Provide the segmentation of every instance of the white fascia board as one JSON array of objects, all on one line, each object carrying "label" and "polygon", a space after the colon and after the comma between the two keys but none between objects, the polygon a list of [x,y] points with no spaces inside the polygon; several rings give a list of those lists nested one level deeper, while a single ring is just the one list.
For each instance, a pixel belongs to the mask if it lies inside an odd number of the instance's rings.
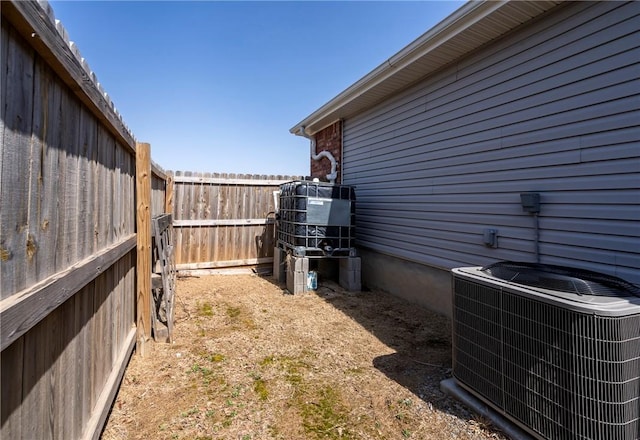
[{"label": "white fascia board", "polygon": [[[318,121],[336,113],[329,124],[341,119],[339,113],[340,109],[350,102],[373,89],[386,79],[420,59],[426,56],[436,48],[449,41],[463,31],[479,23],[484,19],[508,4],[508,0],[500,1],[469,1],[438,24],[414,41],[324,105],[290,129],[291,134],[300,134],[301,127],[308,127]],[[313,135],[324,127],[311,131],[306,128],[306,135]]]}]

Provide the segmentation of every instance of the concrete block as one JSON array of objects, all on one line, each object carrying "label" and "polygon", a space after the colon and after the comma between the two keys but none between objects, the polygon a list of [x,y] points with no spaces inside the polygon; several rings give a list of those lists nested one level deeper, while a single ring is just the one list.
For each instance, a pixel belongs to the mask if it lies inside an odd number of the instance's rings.
[{"label": "concrete block", "polygon": [[350,257],[348,258],[341,258],[339,265],[340,271],[346,270],[351,271],[361,271],[362,266],[360,257]]},{"label": "concrete block", "polygon": [[278,283],[284,283],[286,276],[286,252],[279,247],[274,248],[273,271],[274,280]]},{"label": "concrete block", "polygon": [[288,256],[287,260],[286,281],[287,290],[292,294],[299,294],[307,292],[307,280],[309,259],[305,257],[300,257]]},{"label": "concrete block", "polygon": [[349,291],[361,291],[361,271],[357,270],[340,270],[339,278],[339,282],[340,286]]},{"label": "concrete block", "polygon": [[295,271],[308,272],[309,268],[309,257],[302,257],[290,256],[288,261],[288,265],[291,270]]},{"label": "concrete block", "polygon": [[288,270],[287,275],[286,283],[287,289],[291,294],[301,294],[307,292],[307,272],[298,271],[294,271]]},{"label": "concrete block", "polygon": [[361,291],[361,258],[359,257],[340,258],[339,269],[339,284],[344,288],[350,291]]}]

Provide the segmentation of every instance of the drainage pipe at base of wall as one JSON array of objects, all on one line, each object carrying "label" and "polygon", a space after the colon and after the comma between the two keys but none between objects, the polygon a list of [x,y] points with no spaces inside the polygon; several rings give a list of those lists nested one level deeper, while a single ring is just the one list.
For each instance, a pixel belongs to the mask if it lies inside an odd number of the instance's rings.
[{"label": "drainage pipe at base of wall", "polygon": [[307,135],[305,131],[305,127],[301,127],[299,134],[304,137],[310,140],[310,149],[312,161],[313,160],[317,161],[324,157],[330,160],[331,164],[331,173],[326,175],[327,180],[332,184],[334,184],[337,177],[337,164],[336,160],[332,154],[328,151],[321,151],[320,153],[316,153],[316,142],[314,137]]}]

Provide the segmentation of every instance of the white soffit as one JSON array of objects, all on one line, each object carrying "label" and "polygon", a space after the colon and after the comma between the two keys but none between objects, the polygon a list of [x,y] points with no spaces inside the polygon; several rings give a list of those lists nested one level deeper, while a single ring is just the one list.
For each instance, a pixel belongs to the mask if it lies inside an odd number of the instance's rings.
[{"label": "white soffit", "polygon": [[290,129],[290,133],[297,134],[303,126],[307,135],[312,135],[338,120],[347,118],[369,108],[455,60],[516,28],[526,22],[548,11],[562,2],[558,0],[546,1],[470,1],[389,59],[300,122]]}]

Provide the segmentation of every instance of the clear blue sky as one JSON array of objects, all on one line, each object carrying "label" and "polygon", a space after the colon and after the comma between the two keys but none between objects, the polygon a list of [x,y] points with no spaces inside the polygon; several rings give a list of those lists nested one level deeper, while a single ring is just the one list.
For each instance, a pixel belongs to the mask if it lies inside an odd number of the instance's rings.
[{"label": "clear blue sky", "polygon": [[307,175],[309,171],[309,145],[307,140],[289,133],[290,128],[456,10],[463,2],[426,1],[416,2],[191,2],[50,1],[56,17],[61,21],[138,141],[151,143],[153,160],[167,170],[222,172],[234,173]]}]

